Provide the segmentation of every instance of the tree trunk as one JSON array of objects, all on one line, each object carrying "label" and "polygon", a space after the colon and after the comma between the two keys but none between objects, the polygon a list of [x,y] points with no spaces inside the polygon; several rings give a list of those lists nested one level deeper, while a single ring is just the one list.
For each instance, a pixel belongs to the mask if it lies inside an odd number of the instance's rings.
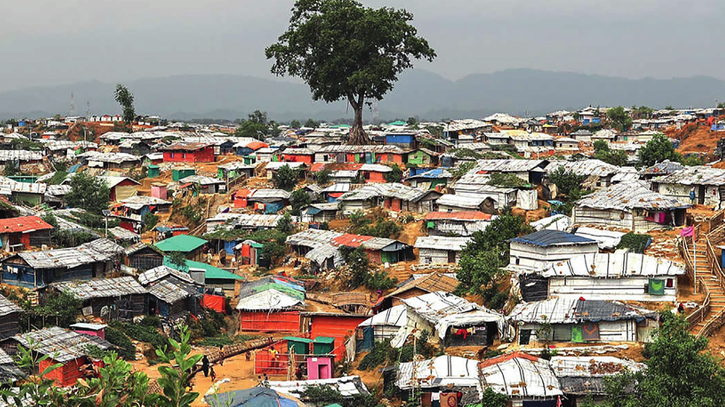
[{"label": "tree trunk", "polygon": [[362,97],[359,97],[358,101],[355,101],[353,97],[348,99],[355,113],[355,117],[352,128],[351,128],[348,140],[348,145],[366,145],[371,143],[363,128],[362,116],[364,103]]}]

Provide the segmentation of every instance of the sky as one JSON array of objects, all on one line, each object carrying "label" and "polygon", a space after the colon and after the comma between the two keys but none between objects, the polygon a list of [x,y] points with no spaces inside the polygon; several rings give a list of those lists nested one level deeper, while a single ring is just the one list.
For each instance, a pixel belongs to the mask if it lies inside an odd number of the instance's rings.
[{"label": "sky", "polygon": [[[527,68],[633,78],[666,78],[705,75],[725,79],[725,53],[721,52],[725,29],[725,2],[718,0],[683,1],[679,0],[406,0],[365,0],[364,5],[372,7],[403,7],[415,15],[414,23],[438,54],[436,61],[418,63],[415,68],[433,71],[452,81],[473,73],[487,73],[512,68]],[[4,2],[0,22],[0,91],[94,80],[113,83],[142,78],[190,74],[233,74],[272,78],[263,50],[286,29],[294,0],[25,0]]]}]

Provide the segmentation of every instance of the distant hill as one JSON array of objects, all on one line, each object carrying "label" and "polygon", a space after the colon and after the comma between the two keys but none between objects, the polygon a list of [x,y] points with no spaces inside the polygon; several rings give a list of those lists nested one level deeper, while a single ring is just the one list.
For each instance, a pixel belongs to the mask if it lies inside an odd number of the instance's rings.
[{"label": "distant hill", "polygon": [[[572,110],[586,106],[645,105],[652,107],[700,107],[713,106],[716,100],[725,100],[725,81],[703,76],[662,80],[647,78],[637,80],[572,73],[543,71],[527,69],[513,69],[487,74],[473,74],[457,81],[451,81],[431,72],[416,70],[404,73],[393,91],[378,104],[379,118],[384,120],[417,116],[421,119],[437,120],[445,118],[479,117],[500,111],[518,115],[539,115],[561,109]],[[331,120],[353,116],[344,103],[326,104],[312,101],[308,87],[304,84],[233,75],[187,75],[159,78],[148,78],[123,83],[135,94],[137,111],[142,114],[157,114],[174,119],[213,118],[218,119],[238,119],[257,109],[267,111],[270,117],[279,121],[312,118]],[[0,119],[49,116],[69,113],[70,95],[74,94],[76,114],[83,115],[88,101],[92,113],[121,113],[112,96],[115,84],[88,81],[67,85],[23,89],[0,93]],[[369,108],[365,113],[367,121],[373,118]]]}]

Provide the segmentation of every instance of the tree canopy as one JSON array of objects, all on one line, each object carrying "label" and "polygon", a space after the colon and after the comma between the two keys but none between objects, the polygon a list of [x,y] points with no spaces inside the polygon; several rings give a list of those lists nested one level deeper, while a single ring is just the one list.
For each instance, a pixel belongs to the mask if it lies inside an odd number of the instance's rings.
[{"label": "tree canopy", "polygon": [[262,112],[256,109],[254,112],[248,115],[248,119],[243,120],[235,132],[235,135],[239,137],[247,137],[262,140],[267,133],[269,129],[268,117],[266,112]]},{"label": "tree canopy", "polygon": [[71,189],[65,197],[65,201],[69,206],[84,209],[95,214],[101,214],[102,210],[107,210],[110,199],[110,191],[105,181],[101,178],[86,175],[85,173],[78,173],[72,177],[70,183]]},{"label": "tree canopy", "polygon": [[362,113],[366,99],[381,100],[393,87],[401,72],[413,67],[413,60],[422,58],[431,61],[435,58],[436,54],[425,39],[417,35],[417,29],[410,24],[414,16],[406,10],[384,7],[377,9],[365,7],[355,0],[297,0],[293,7],[289,27],[279,38],[277,42],[266,48],[266,58],[274,60],[271,70],[273,74],[299,77],[309,85],[314,100],[323,100],[327,102],[346,100],[353,109],[355,116],[349,139],[349,144],[367,144],[369,140],[362,129]]},{"label": "tree canopy", "polygon": [[657,134],[639,150],[638,155],[639,160],[643,166],[648,167],[666,160],[681,162],[682,157],[675,149],[673,144],[664,134]]},{"label": "tree canopy", "polygon": [[561,194],[568,195],[573,191],[578,189],[586,178],[587,177],[577,175],[573,172],[568,170],[564,166],[560,166],[547,175],[551,182],[556,185],[557,189]]},{"label": "tree canopy", "polygon": [[128,124],[132,124],[135,118],[134,97],[131,93],[125,86],[121,84],[117,84],[116,89],[114,94],[115,100],[122,108],[122,115],[124,122]]},{"label": "tree canopy", "polygon": [[624,372],[610,378],[605,382],[606,399],[603,406],[608,407],[630,407],[649,406],[658,407],[681,406],[697,406],[712,407],[725,405],[725,372],[719,362],[707,351],[708,338],[696,337],[687,331],[687,322],[681,317],[665,312],[662,316],[664,321],[654,342],[645,345],[645,352],[649,357],[645,362],[647,369],[639,372]]},{"label": "tree canopy", "polygon": [[612,165],[620,166],[624,166],[628,163],[628,158],[626,154],[623,150],[612,150],[607,142],[603,140],[598,140],[594,142],[594,147],[595,151],[594,158],[602,161]]},{"label": "tree canopy", "polygon": [[628,112],[621,105],[616,107],[612,108],[607,111],[607,118],[612,121],[615,127],[620,131],[625,131],[630,128],[632,124],[632,120]]},{"label": "tree canopy", "polygon": [[288,165],[284,165],[278,169],[276,173],[274,173],[272,178],[276,188],[282,189],[290,191],[297,185],[298,171],[292,168]]}]

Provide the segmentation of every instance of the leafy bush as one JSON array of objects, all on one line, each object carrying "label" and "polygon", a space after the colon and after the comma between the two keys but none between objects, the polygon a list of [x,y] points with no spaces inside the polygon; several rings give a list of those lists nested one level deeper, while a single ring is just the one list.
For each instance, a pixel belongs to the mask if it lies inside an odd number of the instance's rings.
[{"label": "leafy bush", "polygon": [[157,215],[151,212],[148,212],[143,215],[142,220],[142,221],[144,225],[144,229],[148,231],[149,230],[153,229],[157,224],[159,219]]},{"label": "leafy bush", "polygon": [[628,249],[633,252],[638,253],[644,253],[648,242],[651,238],[651,236],[646,234],[638,234],[630,232],[621,237],[620,243],[617,245],[617,249]]},{"label": "leafy bush", "polygon": [[366,288],[373,290],[384,290],[391,289],[395,287],[397,283],[397,279],[389,276],[387,272],[380,272],[376,271],[376,272],[372,274],[368,273],[365,283]]},{"label": "leafy bush", "polygon": [[155,316],[146,316],[140,321],[141,325],[151,327],[157,328],[161,326],[161,320],[159,317]]},{"label": "leafy bush", "polygon": [[568,196],[572,190],[578,189],[586,178],[585,176],[576,175],[575,173],[566,169],[562,166],[560,166],[556,169],[548,174],[548,178],[557,188],[560,193]]},{"label": "leafy bush", "polygon": [[121,357],[127,360],[135,360],[135,347],[129,338],[120,330],[110,326],[105,329],[105,339],[112,344],[118,347],[117,352]]},{"label": "leafy bush", "polygon": [[361,361],[358,366],[358,370],[369,370],[381,365],[388,363],[395,363],[395,359],[390,360],[390,355],[395,356],[396,353],[390,343],[390,338],[383,341],[376,342],[371,350]]},{"label": "leafy bush", "polygon": [[156,328],[140,324],[135,324],[118,321],[113,321],[108,325],[111,327],[120,330],[132,339],[151,344],[156,349],[162,349],[169,344],[168,340],[165,336],[158,332]]}]

